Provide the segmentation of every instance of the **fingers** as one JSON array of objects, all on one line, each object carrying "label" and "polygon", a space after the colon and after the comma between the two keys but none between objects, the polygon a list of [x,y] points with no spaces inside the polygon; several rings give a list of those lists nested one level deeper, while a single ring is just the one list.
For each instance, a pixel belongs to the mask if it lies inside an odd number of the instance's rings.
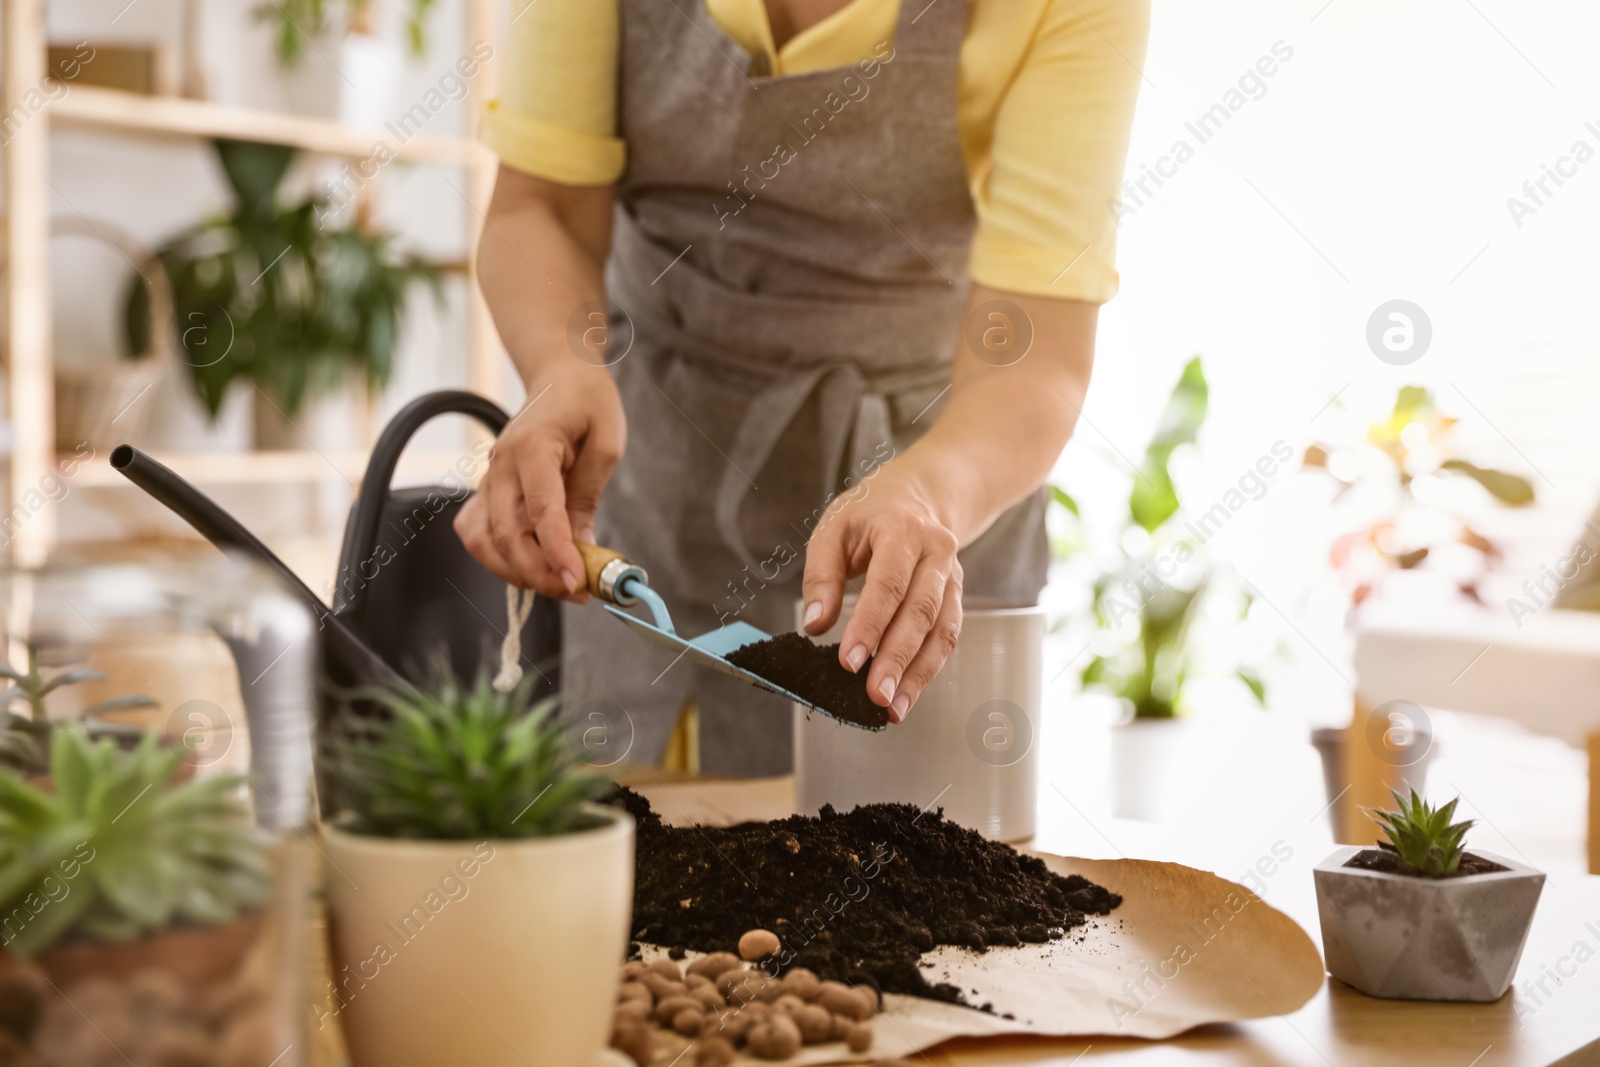
[{"label": "fingers", "polygon": [[584,442],[566,480],[566,508],[570,526],[578,540],[593,544],[595,516],[601,495],[623,454],[622,434],[608,427],[597,427]]},{"label": "fingers", "polygon": [[[840,661],[848,670],[857,671],[877,647],[908,593],[922,553],[919,541],[891,529],[886,525],[879,525],[869,535],[870,557],[863,587],[841,640]],[[880,690],[884,676],[879,670],[876,679],[869,681],[869,697],[880,706],[888,706],[892,697],[885,697]]]},{"label": "fingers", "polygon": [[842,605],[844,588],[849,572],[844,522],[828,522],[826,517],[813,533],[806,547],[806,560],[802,583],[804,608],[802,628],[812,635],[821,634],[830,628],[838,618]]},{"label": "fingers", "polygon": [[891,719],[896,722],[904,721],[910,709],[937,675],[955,648],[962,624],[961,589],[961,570],[958,562],[950,579],[946,584],[941,605],[936,621],[907,667],[902,673],[890,706]]},{"label": "fingers", "polygon": [[908,668],[933,634],[940,621],[955,561],[953,552],[946,556],[937,542],[929,545],[923,556],[918,560],[905,592],[883,632],[867,680],[868,693],[873,702],[889,708],[894,721],[902,720],[916,694],[902,692],[902,684]]},{"label": "fingers", "polygon": [[542,595],[559,598],[567,595],[566,585],[557,572],[552,569],[536,541],[516,472],[508,464],[491,469],[478,492],[486,496],[487,518],[490,540],[503,566],[509,569],[511,577],[506,580],[520,587],[531,588]]},{"label": "fingers", "polygon": [[510,584],[522,584],[511,563],[501,553],[494,543],[490,533],[488,501],[484,487],[467,498],[452,524],[458,536],[469,553],[499,579]]},{"label": "fingers", "polygon": [[537,445],[520,451],[515,477],[522,496],[522,516],[532,531],[547,567],[556,577],[555,589],[550,595],[566,597],[578,591],[584,581],[585,569],[581,558],[573,544],[573,529],[567,513],[566,489],[563,478],[560,448],[547,445]]}]

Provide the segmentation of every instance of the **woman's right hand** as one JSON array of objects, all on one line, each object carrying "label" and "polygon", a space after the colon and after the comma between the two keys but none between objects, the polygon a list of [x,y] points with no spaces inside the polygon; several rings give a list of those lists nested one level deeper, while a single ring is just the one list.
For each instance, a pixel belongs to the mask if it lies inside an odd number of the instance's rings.
[{"label": "woman's right hand", "polygon": [[505,582],[551,597],[581,600],[585,594],[585,568],[573,540],[592,542],[598,500],[625,449],[626,425],[620,395],[608,371],[575,358],[559,358],[549,362],[529,384],[529,400],[498,436],[482,481],[455,518],[455,530],[472,556]]}]

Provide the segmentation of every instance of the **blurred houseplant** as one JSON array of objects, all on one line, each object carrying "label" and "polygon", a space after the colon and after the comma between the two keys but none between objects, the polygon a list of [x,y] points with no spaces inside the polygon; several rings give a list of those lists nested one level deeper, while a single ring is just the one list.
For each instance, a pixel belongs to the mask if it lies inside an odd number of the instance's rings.
[{"label": "blurred houseplant", "polygon": [[[307,41],[327,33],[337,21],[339,9],[344,8],[344,26],[349,33],[367,35],[373,34],[373,0],[278,0],[255,7],[256,18],[276,24],[275,45],[279,61],[288,68],[303,59]],[[419,56],[426,50],[426,19],[436,0],[408,0],[406,31],[412,53]]]},{"label": "blurred houseplant", "polygon": [[[52,739],[58,724],[50,718],[46,704],[51,693],[82,683],[103,681],[106,677],[102,671],[78,666],[44,664],[38,651],[30,649],[28,666],[25,672],[0,661],[0,678],[10,683],[0,696],[0,766],[31,778],[46,774],[51,764]],[[102,720],[103,715],[155,707],[156,701],[141,694],[128,694],[88,704],[76,713],[88,735],[136,739],[143,733],[138,728]]]},{"label": "blurred houseplant", "polygon": [[[270,0],[255,7],[256,18],[274,24],[274,43],[289,109],[296,113],[338,120],[348,125],[376,130],[397,117],[403,61],[398,44],[381,35],[374,0]],[[406,0],[405,31],[413,57],[421,56],[426,48],[426,20],[435,0]]]},{"label": "blurred houseplant", "polygon": [[[593,803],[611,784],[582,765],[551,701],[530,706],[531,678],[505,693],[494,689],[485,674],[468,688],[442,664],[426,688],[369,693],[388,718],[347,716],[329,746],[336,791],[324,829],[335,965],[341,975],[383,973],[380,982],[336,983],[330,998],[357,1067],[426,1067],[445,1062],[517,1067],[531,1060],[552,1067],[592,1067],[607,1040],[618,978],[615,963],[626,947],[632,896],[633,826],[626,814]],[[482,1026],[483,1016],[498,1020],[500,1031]]]},{"label": "blurred houseplant", "polygon": [[[1186,363],[1147,446],[1129,492],[1127,516],[1117,533],[1116,546],[1093,583],[1093,608],[1097,632],[1090,646],[1096,653],[1080,674],[1084,689],[1110,694],[1122,704],[1125,715],[1112,737],[1113,812],[1122,817],[1159,818],[1164,811],[1167,780],[1188,735],[1183,717],[1190,710],[1188,686],[1201,667],[1195,622],[1208,610],[1232,610],[1242,617],[1252,603],[1202,551],[1208,525],[1187,520],[1172,473],[1173,456],[1181,447],[1194,445],[1208,412],[1209,390],[1199,356]],[[1259,705],[1264,699],[1263,682],[1253,670],[1239,665],[1231,673]],[[1077,522],[1078,504],[1059,487],[1051,498]]]},{"label": "blurred houseplant", "polygon": [[1348,588],[1353,612],[1380,590],[1387,576],[1438,565],[1462,595],[1481,604],[1479,581],[1501,559],[1501,547],[1478,531],[1444,498],[1447,482],[1475,482],[1491,500],[1505,506],[1524,507],[1536,499],[1533,484],[1521,475],[1479,465],[1461,456],[1454,428],[1457,420],[1441,412],[1430,390],[1409,384],[1398,391],[1391,411],[1366,427],[1359,440],[1311,445],[1304,454],[1304,467],[1323,473],[1335,482],[1334,502],[1342,502],[1347,497],[1365,497],[1359,519],[1333,542],[1329,560]]},{"label": "blurred houseplant", "polygon": [[[284,146],[220,140],[213,142],[236,201],[230,214],[212,218],[168,241],[157,253],[171,282],[180,358],[187,366],[197,393],[214,420],[233,381],[250,380],[289,421],[298,416],[310,395],[338,388],[354,373],[372,390],[385,385],[391,376],[400,323],[412,283],[425,280],[439,293],[438,272],[418,257],[394,253],[391,236],[349,227],[326,227],[318,217],[324,203],[316,197],[288,207],[279,205],[276,192],[296,152]],[[125,321],[128,351],[143,351],[150,327],[148,294],[143,284],[132,284],[127,294]]]}]

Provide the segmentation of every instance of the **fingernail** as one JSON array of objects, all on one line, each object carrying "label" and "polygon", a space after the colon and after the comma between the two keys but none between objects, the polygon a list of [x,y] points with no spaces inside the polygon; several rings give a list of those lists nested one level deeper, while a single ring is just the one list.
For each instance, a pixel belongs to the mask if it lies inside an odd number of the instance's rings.
[{"label": "fingernail", "polygon": [[848,652],[846,662],[852,672],[859,670],[866,659],[868,654],[868,650],[864,645],[858,644]]},{"label": "fingernail", "polygon": [[595,533],[593,527],[586,527],[579,530],[577,534],[577,540],[587,544],[595,544]]},{"label": "fingernail", "polygon": [[902,693],[893,699],[890,706],[891,718],[897,723],[905,720],[910,704],[909,698]]},{"label": "fingernail", "polygon": [[885,678],[880,685],[879,690],[886,702],[892,703],[895,697],[896,679],[892,678]]},{"label": "fingernail", "polygon": [[813,602],[807,605],[804,615],[803,625],[808,627],[821,617],[822,611],[822,605],[818,602]]},{"label": "fingernail", "polygon": [[564,585],[569,593],[575,592],[578,587],[578,582],[574,575],[568,570],[562,570],[561,577]]}]

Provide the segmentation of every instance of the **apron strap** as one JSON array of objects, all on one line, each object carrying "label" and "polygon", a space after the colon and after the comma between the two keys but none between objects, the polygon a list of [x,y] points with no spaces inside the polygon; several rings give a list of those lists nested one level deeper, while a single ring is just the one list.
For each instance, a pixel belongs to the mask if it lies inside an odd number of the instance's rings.
[{"label": "apron strap", "polygon": [[[821,483],[830,499],[847,457],[853,470],[863,470],[880,442],[891,442],[892,423],[889,400],[883,393],[869,387],[859,368],[850,363],[833,363],[783,376],[762,390],[750,403],[729,450],[730,458],[756,475],[765,467],[781,437],[813,395],[818,396],[822,462]],[[722,539],[744,565],[756,567],[758,562],[747,546],[739,523],[742,508],[754,486],[731,463],[720,480],[715,507],[716,526]]]}]

